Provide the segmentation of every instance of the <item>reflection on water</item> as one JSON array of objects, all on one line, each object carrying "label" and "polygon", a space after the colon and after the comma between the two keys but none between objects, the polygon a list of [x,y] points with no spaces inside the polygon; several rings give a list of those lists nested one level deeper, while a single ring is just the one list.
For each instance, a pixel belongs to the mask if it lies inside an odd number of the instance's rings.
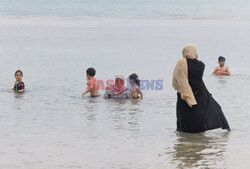
[{"label": "reflection on water", "polygon": [[138,105],[140,102],[140,100],[138,99],[132,99],[130,100],[132,105]]},{"label": "reflection on water", "polygon": [[126,106],[128,102],[128,100],[126,99],[110,99],[106,100],[107,102],[107,109],[111,110],[109,111],[112,112],[123,112],[127,110],[127,106]]},{"label": "reflection on water", "polygon": [[98,101],[98,97],[88,97],[86,98],[87,100],[85,104],[85,110],[88,110],[84,113],[86,113],[86,116],[87,120],[91,121],[95,121],[96,119],[96,112],[98,105],[97,107]]},{"label": "reflection on water", "polygon": [[173,147],[173,152],[171,153],[172,157],[171,163],[177,164],[178,169],[179,168],[201,167],[205,168],[210,166],[211,164],[215,164],[223,160],[223,155],[226,150],[226,144],[228,140],[229,133],[220,134],[216,133],[212,133],[212,135],[207,135],[206,133],[194,134],[179,132],[177,132],[177,139],[175,144]]},{"label": "reflection on water", "polygon": [[106,100],[102,100],[105,105],[107,110],[105,111],[109,112],[109,114],[114,123],[113,126],[115,129],[119,130],[138,131],[139,131],[138,121],[139,119],[140,113],[144,111],[143,107],[139,104],[141,103],[140,100],[136,99],[110,99]]},{"label": "reflection on water", "polygon": [[18,99],[23,99],[24,98],[24,94],[26,93],[22,92],[24,93],[13,92],[15,98]]},{"label": "reflection on water", "polygon": [[25,94],[23,91],[23,93],[13,92],[14,98],[14,106],[16,110],[21,110],[23,107],[24,98]]},{"label": "reflection on water", "polygon": [[215,76],[217,81],[218,81],[219,84],[225,85],[227,82],[229,76]]}]

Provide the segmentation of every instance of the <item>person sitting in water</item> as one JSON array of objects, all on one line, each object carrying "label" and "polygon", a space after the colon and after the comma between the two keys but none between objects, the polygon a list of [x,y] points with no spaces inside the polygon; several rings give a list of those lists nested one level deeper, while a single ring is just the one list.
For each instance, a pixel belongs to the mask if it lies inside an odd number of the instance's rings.
[{"label": "person sitting in water", "polygon": [[128,99],[132,98],[131,94],[128,88],[124,86],[124,77],[121,75],[117,75],[115,78],[115,83],[114,85],[110,85],[106,87],[106,91],[104,95],[104,98],[107,99],[113,98],[114,99]]},{"label": "person sitting in water", "polygon": [[228,66],[225,66],[225,61],[226,59],[222,56],[221,55],[218,59],[219,66],[215,68],[214,72],[213,73],[213,74],[220,75],[230,75],[230,72]]},{"label": "person sitting in water", "polygon": [[90,96],[92,97],[96,97],[99,96],[98,86],[98,82],[97,81],[94,77],[96,73],[96,70],[93,68],[88,68],[86,72],[87,78],[87,90],[81,94],[84,95],[85,95],[90,92]]},{"label": "person sitting in water", "polygon": [[22,81],[23,76],[23,72],[21,70],[17,70],[15,73],[16,83],[15,81],[14,88],[11,89],[14,90],[16,92],[24,92],[25,85],[24,84]]},{"label": "person sitting in water", "polygon": [[140,89],[140,81],[137,75],[138,74],[133,73],[135,74],[131,74],[129,77],[130,83],[131,84],[130,91],[133,99],[135,99],[139,98],[143,99],[143,94],[141,90]]}]

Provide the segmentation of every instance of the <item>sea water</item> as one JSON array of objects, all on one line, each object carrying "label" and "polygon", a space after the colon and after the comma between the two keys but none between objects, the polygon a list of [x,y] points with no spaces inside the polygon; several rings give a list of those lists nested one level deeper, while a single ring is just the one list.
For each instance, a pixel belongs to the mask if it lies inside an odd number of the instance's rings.
[{"label": "sea water", "polygon": [[[154,1],[133,0],[129,1],[102,1],[98,0],[86,1],[49,0],[28,1],[0,0],[0,7],[0,147],[0,168],[9,169],[48,169],[77,168],[90,169],[109,168],[133,169],[198,168],[249,168],[250,162],[249,158],[250,150],[249,138],[250,122],[250,102],[250,74],[249,63],[250,39],[249,1],[240,0],[200,1],[195,0],[183,1],[160,0]],[[192,134],[176,132],[176,94],[171,85],[172,72],[177,60],[181,58],[181,50],[186,43],[192,43],[196,45],[200,59],[206,64],[204,76],[204,81],[208,89],[219,103],[233,131],[228,133],[219,129],[199,134]],[[126,78],[132,73],[137,73],[142,80],[163,80],[163,90],[143,90],[144,100],[105,100],[101,97],[93,98],[80,95],[86,88],[86,76],[85,72],[88,67],[93,67],[97,70],[96,79],[104,81],[111,80],[118,74],[123,74]],[[226,56],[226,62],[233,76],[227,77],[212,76],[219,55]],[[26,86],[26,91],[22,94],[14,93],[10,90],[13,86],[15,81],[13,73],[20,68],[24,73],[23,80]],[[100,90],[101,95],[106,91]]]},{"label": "sea water", "polygon": [[185,16],[194,17],[206,17],[210,18],[227,17],[236,17],[249,18],[250,14],[249,5],[250,7],[250,0],[201,0],[203,1],[197,0],[125,0],[75,0],[26,0],[0,0],[0,14],[7,15],[49,15],[72,16],[93,16],[112,17],[117,16],[144,17],[187,17]]}]

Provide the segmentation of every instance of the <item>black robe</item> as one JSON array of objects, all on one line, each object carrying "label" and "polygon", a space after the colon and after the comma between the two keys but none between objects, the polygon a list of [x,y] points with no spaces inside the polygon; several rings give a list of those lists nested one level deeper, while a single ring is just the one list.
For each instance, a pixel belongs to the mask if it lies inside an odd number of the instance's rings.
[{"label": "black robe", "polygon": [[187,59],[188,69],[188,77],[189,83],[191,87],[197,102],[197,105],[194,105],[191,109],[185,101],[181,99],[181,95],[177,92],[177,131],[189,132],[194,133],[203,132],[207,130],[210,130],[218,128],[226,129],[231,130],[219,104],[214,100],[212,96],[208,91],[202,79],[205,66],[202,62],[197,60]]}]

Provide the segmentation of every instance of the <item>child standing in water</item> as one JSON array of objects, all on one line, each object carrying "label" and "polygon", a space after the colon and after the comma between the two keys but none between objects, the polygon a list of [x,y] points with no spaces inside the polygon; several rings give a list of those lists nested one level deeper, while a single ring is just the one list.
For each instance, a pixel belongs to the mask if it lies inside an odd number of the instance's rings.
[{"label": "child standing in water", "polygon": [[221,55],[218,59],[219,65],[220,66],[216,67],[213,73],[213,74],[220,75],[230,75],[230,72],[228,67],[226,66],[225,65],[225,61],[226,59],[222,56]]},{"label": "child standing in water", "polygon": [[140,89],[140,81],[137,75],[138,74],[133,73],[135,74],[131,74],[129,77],[130,83],[131,84],[130,91],[133,99],[135,99],[139,98],[143,99],[143,94],[141,90]]},{"label": "child standing in water", "polygon": [[98,82],[97,81],[94,77],[96,73],[95,69],[93,68],[88,68],[86,72],[87,78],[87,90],[81,94],[84,95],[85,95],[90,92],[90,96],[92,97],[96,97],[99,96],[98,86]]},{"label": "child standing in water", "polygon": [[15,81],[14,88],[11,89],[14,90],[16,92],[21,92],[19,93],[24,92],[25,85],[24,84],[22,81],[23,76],[23,72],[21,70],[17,70],[15,73],[16,83]]}]

